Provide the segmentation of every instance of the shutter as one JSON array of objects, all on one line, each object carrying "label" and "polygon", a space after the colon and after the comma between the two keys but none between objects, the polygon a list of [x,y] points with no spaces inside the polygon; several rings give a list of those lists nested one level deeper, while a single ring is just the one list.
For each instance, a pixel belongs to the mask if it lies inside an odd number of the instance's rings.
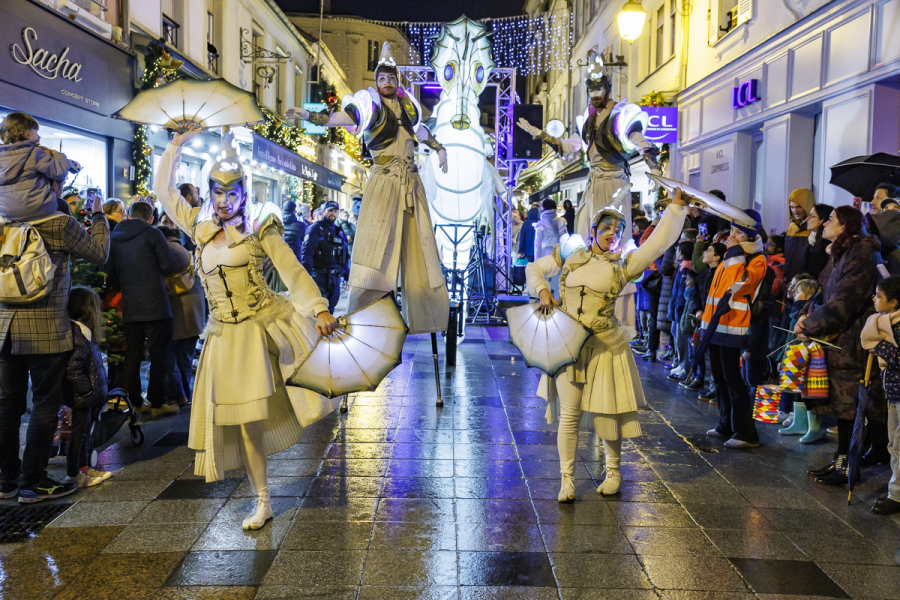
[{"label": "shutter", "polygon": [[161,10],[163,14],[171,19],[175,19],[175,11],[174,0],[161,0]]},{"label": "shutter", "polygon": [[710,5],[708,13],[708,46],[712,46],[719,40],[719,0],[710,0]]},{"label": "shutter", "polygon": [[753,0],[738,0],[738,15],[736,25],[739,25],[752,19],[754,15],[753,12]]}]

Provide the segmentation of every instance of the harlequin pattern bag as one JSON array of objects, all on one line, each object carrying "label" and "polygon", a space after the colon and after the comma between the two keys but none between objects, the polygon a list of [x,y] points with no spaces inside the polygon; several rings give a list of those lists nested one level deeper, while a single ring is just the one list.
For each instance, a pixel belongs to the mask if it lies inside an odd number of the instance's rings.
[{"label": "harlequin pattern bag", "polygon": [[784,391],[797,392],[802,392],[804,387],[805,383],[809,354],[809,350],[805,344],[799,343],[789,346],[785,352],[781,370],[780,389]]}]

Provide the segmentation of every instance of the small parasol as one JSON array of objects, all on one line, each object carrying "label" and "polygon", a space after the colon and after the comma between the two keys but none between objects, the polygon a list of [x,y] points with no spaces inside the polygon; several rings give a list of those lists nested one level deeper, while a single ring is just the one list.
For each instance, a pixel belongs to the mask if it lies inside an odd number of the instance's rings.
[{"label": "small parasol", "polygon": [[592,332],[563,310],[556,308],[546,311],[541,309],[539,303],[531,303],[506,310],[506,315],[512,343],[519,349],[525,359],[527,366],[539,369],[549,376],[555,375],[560,369],[577,361],[583,347]]},{"label": "small parasol", "polygon": [[354,392],[375,390],[388,373],[401,363],[402,348],[409,329],[397,308],[393,293],[387,295],[354,313],[339,317],[336,332],[328,338],[320,338],[307,357],[288,381],[288,385],[305,388],[331,398]]},{"label": "small parasol", "polygon": [[857,399],[857,411],[847,456],[848,466],[848,506],[851,502],[853,489],[860,480],[860,463],[866,448],[867,426],[867,411],[873,406],[873,401],[870,388],[872,367],[875,356],[870,353],[868,360],[864,379],[860,381],[860,386]]},{"label": "small parasol", "polygon": [[190,126],[208,128],[243,125],[263,122],[265,117],[253,95],[222,79],[205,81],[180,79],[138,93],[127,105],[112,115],[112,117],[146,125],[153,125],[183,132]]},{"label": "small parasol", "polygon": [[680,188],[682,192],[682,198],[691,205],[703,211],[713,214],[730,222],[739,224],[748,227],[756,227],[758,224],[742,210],[723,201],[715,196],[699,190],[676,180],[671,179],[650,173],[647,176],[653,181],[673,195],[676,188]]}]

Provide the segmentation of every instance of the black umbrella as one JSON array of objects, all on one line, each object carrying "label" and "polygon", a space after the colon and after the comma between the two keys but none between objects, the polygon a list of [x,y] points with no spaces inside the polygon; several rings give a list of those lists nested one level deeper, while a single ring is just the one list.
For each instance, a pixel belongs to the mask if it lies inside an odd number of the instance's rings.
[{"label": "black umbrella", "polygon": [[707,327],[702,334],[699,344],[695,347],[694,358],[687,373],[693,372],[700,362],[705,360],[705,351],[708,347],[714,334],[721,317],[730,310],[729,302],[732,296],[731,291],[726,291],[720,299],[716,308]]},{"label": "black umbrella", "polygon": [[869,356],[864,380],[860,381],[860,386],[857,401],[857,411],[849,449],[847,457],[848,465],[848,506],[851,501],[853,488],[860,479],[860,463],[866,447],[867,425],[867,419],[866,412],[872,407],[873,401],[870,391],[870,379],[874,355],[870,354]]},{"label": "black umbrella", "polygon": [[900,183],[900,157],[886,153],[877,153],[872,155],[854,157],[830,167],[832,174],[830,183],[837,186],[866,201],[870,201],[875,191],[875,186],[882,182],[891,183]]}]

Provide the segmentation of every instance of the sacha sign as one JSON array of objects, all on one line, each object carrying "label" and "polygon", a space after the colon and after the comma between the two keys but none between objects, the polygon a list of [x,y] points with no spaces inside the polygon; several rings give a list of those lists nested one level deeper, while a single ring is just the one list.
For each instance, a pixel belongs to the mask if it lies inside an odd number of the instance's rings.
[{"label": "sacha sign", "polygon": [[654,107],[642,106],[641,110],[648,114],[649,120],[648,127],[643,133],[645,138],[649,141],[656,143],[676,143],[678,140],[678,107]]}]

